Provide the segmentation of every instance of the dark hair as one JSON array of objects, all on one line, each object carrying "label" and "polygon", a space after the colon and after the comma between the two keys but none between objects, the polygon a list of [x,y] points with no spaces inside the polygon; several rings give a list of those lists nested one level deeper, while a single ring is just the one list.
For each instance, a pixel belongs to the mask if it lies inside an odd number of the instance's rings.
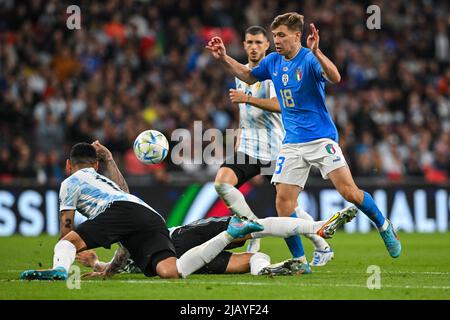
[{"label": "dark hair", "polygon": [[81,142],[74,145],[71,150],[70,155],[70,161],[74,164],[92,164],[96,162],[97,161],[97,157],[95,148],[90,144],[85,142]]},{"label": "dark hair", "polygon": [[277,28],[280,26],[284,25],[288,27],[288,29],[295,31],[299,31],[303,33],[304,20],[304,16],[299,14],[295,12],[290,12],[280,15],[278,15],[273,21],[271,25],[272,30]]},{"label": "dark hair", "polygon": [[268,34],[265,28],[264,28],[260,26],[251,26],[247,28],[245,32],[244,37],[245,39],[245,35],[250,34],[252,35],[263,34],[264,37],[268,40],[269,40]]}]

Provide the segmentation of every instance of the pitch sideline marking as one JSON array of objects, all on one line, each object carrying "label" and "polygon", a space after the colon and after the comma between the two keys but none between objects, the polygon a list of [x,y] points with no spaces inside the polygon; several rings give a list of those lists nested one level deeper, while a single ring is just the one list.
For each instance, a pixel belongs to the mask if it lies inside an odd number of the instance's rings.
[{"label": "pitch sideline marking", "polygon": [[[425,272],[419,271],[384,271],[383,274],[414,274],[435,275],[450,275],[450,272],[429,272],[423,271]],[[338,272],[329,270],[324,270],[322,271],[316,271],[318,275],[319,274],[325,273],[329,274]],[[339,272],[339,274],[366,274],[366,272],[347,272],[343,271],[345,272]],[[25,270],[6,270],[7,273],[20,273],[24,271]]]},{"label": "pitch sideline marking", "polygon": [[[260,286],[274,285],[281,286],[292,286],[305,287],[309,286],[314,287],[348,287],[363,288],[367,288],[367,285],[349,284],[317,284],[303,283],[299,284],[285,283],[278,283],[256,282],[223,282],[215,281],[211,282],[205,281],[198,281],[192,280],[196,284],[201,284],[208,285],[206,284],[225,285],[237,285]],[[450,289],[450,286],[412,286],[386,285],[382,285],[382,287],[404,289],[441,289],[446,290]],[[180,283],[175,281],[159,280],[142,280],[149,283],[154,284],[163,282],[164,284],[169,283],[176,284]],[[117,282],[128,283],[140,283],[140,280],[120,280]],[[97,282],[101,281],[95,280]]]},{"label": "pitch sideline marking", "polygon": [[[166,280],[114,280],[114,283],[146,284],[175,284],[179,285],[188,284],[213,285],[224,285],[228,286],[233,285],[260,286],[275,286],[318,287],[344,287],[363,288],[367,288],[367,285],[349,284],[327,284],[299,283],[294,284],[292,283],[272,283],[252,281],[253,282],[233,282],[225,281],[227,282],[213,281],[199,281],[193,280],[186,282],[182,282],[175,280],[170,281]],[[449,290],[450,286],[412,286],[408,285],[404,286],[398,285],[388,285],[384,284],[381,288],[406,289],[434,289]],[[82,284],[97,283],[105,284],[105,280],[84,280]],[[0,282],[12,282],[25,281],[16,279],[9,280],[5,279],[1,279]]]}]

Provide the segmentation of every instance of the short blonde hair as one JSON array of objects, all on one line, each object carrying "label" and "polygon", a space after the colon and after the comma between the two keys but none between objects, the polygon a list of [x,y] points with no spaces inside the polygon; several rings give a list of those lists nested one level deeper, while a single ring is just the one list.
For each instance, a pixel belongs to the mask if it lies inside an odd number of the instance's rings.
[{"label": "short blonde hair", "polygon": [[290,12],[280,15],[278,15],[273,21],[271,25],[272,30],[277,28],[280,26],[284,25],[288,27],[288,29],[295,31],[299,31],[303,33],[304,20],[304,16],[299,14],[295,12]]}]

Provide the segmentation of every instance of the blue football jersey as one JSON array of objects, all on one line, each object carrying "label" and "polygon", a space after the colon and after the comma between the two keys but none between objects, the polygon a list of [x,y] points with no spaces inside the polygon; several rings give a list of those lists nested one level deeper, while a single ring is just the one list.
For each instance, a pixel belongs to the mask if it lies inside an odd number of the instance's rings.
[{"label": "blue football jersey", "polygon": [[287,60],[281,55],[275,52],[270,54],[261,61],[251,72],[254,77],[260,81],[268,79],[272,79],[281,108],[283,124],[286,134],[283,143],[303,143],[324,138],[330,138],[338,143],[338,135],[337,130],[329,114],[325,104],[325,79],[320,64],[310,49],[303,47],[294,58]]}]

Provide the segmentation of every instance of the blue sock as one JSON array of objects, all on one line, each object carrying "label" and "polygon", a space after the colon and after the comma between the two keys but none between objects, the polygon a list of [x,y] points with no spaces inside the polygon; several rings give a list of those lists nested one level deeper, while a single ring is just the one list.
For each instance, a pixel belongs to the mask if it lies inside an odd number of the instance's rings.
[{"label": "blue sock", "polygon": [[[294,258],[298,258],[304,256],[304,250],[301,239],[299,235],[295,235],[284,239],[293,257]],[[295,211],[291,216],[292,217],[297,218]]]},{"label": "blue sock", "polygon": [[369,217],[369,219],[373,221],[378,228],[382,227],[385,221],[385,218],[375,203],[371,195],[368,193],[364,191],[364,196],[363,203],[360,205],[356,205],[358,208],[360,210]]}]

